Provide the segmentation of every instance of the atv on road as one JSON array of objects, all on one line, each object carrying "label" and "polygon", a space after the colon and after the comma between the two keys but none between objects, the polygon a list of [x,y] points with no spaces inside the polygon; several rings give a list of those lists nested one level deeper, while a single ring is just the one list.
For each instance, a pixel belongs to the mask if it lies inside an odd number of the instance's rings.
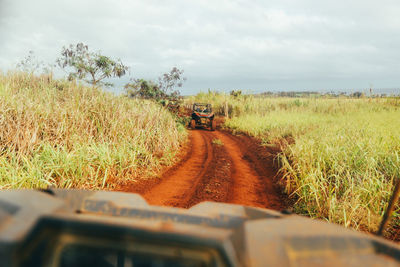
[{"label": "atv on road", "polygon": [[216,129],[216,121],[213,119],[215,118],[214,114],[212,110],[211,104],[197,103],[196,102],[193,106],[190,124],[190,128],[195,130],[196,126],[199,126],[211,128],[209,129],[213,131]]}]

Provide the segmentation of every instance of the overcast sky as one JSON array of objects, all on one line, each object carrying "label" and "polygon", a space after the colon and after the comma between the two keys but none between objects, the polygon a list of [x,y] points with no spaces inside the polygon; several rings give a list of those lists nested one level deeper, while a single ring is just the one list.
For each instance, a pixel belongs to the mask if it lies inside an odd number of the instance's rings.
[{"label": "overcast sky", "polygon": [[120,0],[0,0],[0,69],[4,71],[11,69],[32,50],[40,60],[54,62],[63,46],[81,41],[94,50],[100,50],[103,54],[118,58],[131,67],[131,77],[154,79],[175,66],[184,69],[187,81],[184,85],[183,94],[191,94],[208,88],[221,90],[242,89],[258,92],[269,90],[315,90],[351,88],[387,88],[400,87],[400,0],[335,0],[270,0],[266,1],[248,0],[205,0],[201,1],[169,0],[124,1]]}]

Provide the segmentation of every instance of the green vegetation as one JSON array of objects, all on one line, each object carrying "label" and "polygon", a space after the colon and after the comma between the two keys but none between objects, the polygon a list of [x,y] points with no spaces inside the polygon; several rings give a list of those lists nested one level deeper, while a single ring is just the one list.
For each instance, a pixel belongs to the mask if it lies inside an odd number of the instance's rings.
[{"label": "green vegetation", "polygon": [[99,89],[86,87],[62,80],[55,80],[49,75],[35,76],[24,73],[11,73],[6,75],[0,74],[0,189],[15,188],[39,188],[51,185],[66,188],[76,187],[83,188],[109,188],[125,180],[154,175],[161,166],[171,164],[175,153],[186,136],[186,131],[165,108],[150,101],[117,97]]},{"label": "green vegetation", "polygon": [[219,138],[215,138],[212,140],[212,144],[218,145],[219,146],[223,146],[224,145],[222,141],[223,140],[217,139]]},{"label": "green vegetation", "polygon": [[128,97],[146,99],[150,99],[162,102],[168,99],[177,100],[180,96],[180,92],[176,88],[182,87],[183,83],[187,79],[183,75],[184,71],[177,68],[173,67],[170,72],[164,73],[162,76],[158,78],[158,83],[151,80],[137,79],[131,79],[131,82],[125,85],[125,90]]},{"label": "green vegetation", "polygon": [[[375,230],[384,212],[393,189],[393,181],[400,178],[400,98],[353,99],[344,97],[331,99],[315,98],[255,98],[250,96],[232,97],[225,95],[211,93],[200,95],[189,100],[207,102],[206,97],[214,104],[219,112],[227,102],[230,108],[229,114],[232,118],[227,120],[226,126],[236,132],[243,132],[262,139],[265,144],[282,144],[282,152],[278,157],[284,179],[282,183],[289,195],[296,200],[295,212],[317,218],[321,218],[355,228]],[[395,216],[398,220],[400,213],[398,208]]]},{"label": "green vegetation", "polygon": [[83,80],[92,85],[97,86],[101,85],[106,86],[112,86],[112,83],[103,82],[104,79],[115,77],[119,78],[125,75],[129,68],[123,64],[120,60],[114,60],[97,52],[90,52],[88,46],[82,43],[77,43],[79,44],[69,46],[69,48],[63,47],[60,57],[56,61],[59,67],[63,69],[70,69],[69,72],[68,79],[72,80],[76,79]]}]

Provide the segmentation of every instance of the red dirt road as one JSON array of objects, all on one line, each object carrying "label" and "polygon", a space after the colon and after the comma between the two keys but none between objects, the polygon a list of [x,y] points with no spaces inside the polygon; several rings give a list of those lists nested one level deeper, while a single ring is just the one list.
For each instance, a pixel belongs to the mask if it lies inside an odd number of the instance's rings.
[{"label": "red dirt road", "polygon": [[172,206],[188,208],[200,202],[207,200],[280,210],[286,208],[285,201],[276,182],[276,169],[273,164],[274,155],[276,151],[268,150],[249,137],[243,136],[239,137],[223,131],[210,131],[203,129],[190,130],[190,142],[187,154],[179,163],[165,172],[160,178],[156,178],[125,186],[119,190],[139,193],[152,205]]}]

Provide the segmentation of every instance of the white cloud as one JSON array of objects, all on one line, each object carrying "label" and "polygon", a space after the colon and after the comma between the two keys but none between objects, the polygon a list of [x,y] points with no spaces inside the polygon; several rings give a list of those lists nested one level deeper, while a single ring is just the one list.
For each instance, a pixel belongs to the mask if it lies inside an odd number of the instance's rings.
[{"label": "white cloud", "polygon": [[400,87],[400,34],[400,3],[396,0],[375,1],[371,0],[337,1],[295,0],[247,1],[242,0],[202,1],[167,0],[133,1],[113,0],[59,1],[51,0],[21,1],[0,0],[0,69],[10,68],[32,50],[45,61],[54,61],[63,46],[71,43],[84,42],[91,48],[121,59],[132,66],[132,74],[136,77],[155,78],[173,66],[183,67],[188,78],[184,92],[191,93],[202,88],[251,88],[255,90],[270,89],[305,89],[365,87],[372,83],[377,87]]}]

